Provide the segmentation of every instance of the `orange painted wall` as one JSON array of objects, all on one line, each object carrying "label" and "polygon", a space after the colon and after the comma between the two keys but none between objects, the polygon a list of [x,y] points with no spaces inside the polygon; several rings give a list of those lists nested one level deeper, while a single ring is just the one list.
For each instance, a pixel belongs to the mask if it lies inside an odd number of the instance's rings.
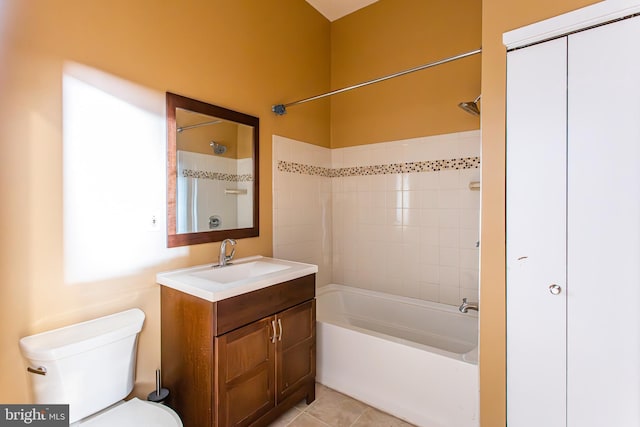
[{"label": "orange painted wall", "polygon": [[[342,88],[473,50],[481,48],[481,2],[477,0],[445,1],[403,0],[381,0],[369,6],[335,21],[331,27],[332,46],[331,89]],[[424,136],[479,129],[479,119],[458,108],[458,102],[474,100],[480,93],[480,74],[481,54],[389,80],[331,97],[331,147],[335,148]]]},{"label": "orange painted wall", "polygon": [[[0,2],[0,116],[1,201],[0,220],[4,230],[0,244],[0,403],[28,402],[29,397],[27,379],[18,347],[19,337],[138,305],[147,315],[139,346],[137,395],[144,396],[153,389],[155,367],[160,365],[159,287],[155,282],[155,272],[214,261],[220,244],[204,244],[185,248],[186,254],[130,275],[71,286],[64,279],[63,240],[63,114],[62,83],[64,66],[70,60],[131,83],[162,96],[166,90],[260,117],[260,166],[260,237],[239,241],[238,256],[272,253],[271,140],[273,133],[329,147],[329,103],[313,103],[282,119],[270,112],[271,105],[307,94],[330,90],[330,23],[306,2],[299,0],[258,1],[252,0],[192,0],[188,2],[145,0],[4,0]],[[125,96],[143,104],[144,100],[131,91]],[[156,143],[163,147],[167,143],[160,137]]]},{"label": "orange painted wall", "polygon": [[552,0],[529,2],[516,2],[508,0],[482,0],[482,18],[483,22],[482,37],[483,54],[482,63],[482,180],[481,269],[480,356],[481,426],[492,427],[506,425],[506,403],[505,282],[505,116],[506,51],[502,43],[502,34],[507,31],[567,12],[597,2],[590,0],[567,0],[560,2]]}]

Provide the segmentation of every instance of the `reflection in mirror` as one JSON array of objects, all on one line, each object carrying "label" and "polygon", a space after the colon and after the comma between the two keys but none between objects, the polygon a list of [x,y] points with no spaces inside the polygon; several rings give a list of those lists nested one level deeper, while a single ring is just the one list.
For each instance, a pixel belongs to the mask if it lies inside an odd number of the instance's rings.
[{"label": "reflection in mirror", "polygon": [[258,188],[257,184],[259,119],[254,117],[167,92],[168,154],[168,247],[224,240],[228,239],[258,236]]}]

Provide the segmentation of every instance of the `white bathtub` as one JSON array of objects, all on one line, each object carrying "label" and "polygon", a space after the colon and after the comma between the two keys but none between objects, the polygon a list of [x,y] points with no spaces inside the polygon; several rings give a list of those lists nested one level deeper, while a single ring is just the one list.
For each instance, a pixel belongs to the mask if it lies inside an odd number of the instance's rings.
[{"label": "white bathtub", "polygon": [[460,314],[456,307],[339,285],[329,285],[320,288],[317,293],[317,381],[327,386],[419,426],[440,427],[478,427],[479,391],[477,357],[478,318],[475,312]]}]

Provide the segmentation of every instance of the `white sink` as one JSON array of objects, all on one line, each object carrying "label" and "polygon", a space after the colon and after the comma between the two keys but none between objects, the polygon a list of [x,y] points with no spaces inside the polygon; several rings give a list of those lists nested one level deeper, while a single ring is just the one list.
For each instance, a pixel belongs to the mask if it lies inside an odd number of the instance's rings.
[{"label": "white sink", "polygon": [[155,276],[157,283],[192,295],[213,302],[217,301],[311,274],[317,273],[318,269],[316,265],[258,256],[235,260],[229,265],[222,267],[215,267],[210,264],[159,273]]},{"label": "white sink", "polygon": [[278,264],[259,260],[235,264],[237,263],[230,264],[224,267],[220,267],[208,268],[202,271],[191,273],[195,276],[220,284],[225,284],[263,275],[291,268],[289,265]]}]

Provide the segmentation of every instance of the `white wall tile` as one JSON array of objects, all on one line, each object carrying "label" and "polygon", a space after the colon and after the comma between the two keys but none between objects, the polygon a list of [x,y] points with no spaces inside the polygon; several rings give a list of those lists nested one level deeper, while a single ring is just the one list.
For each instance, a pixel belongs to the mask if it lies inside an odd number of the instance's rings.
[{"label": "white wall tile", "polygon": [[439,265],[440,261],[440,251],[438,245],[429,245],[421,244],[420,249],[420,253],[421,259],[425,264],[430,265]]},{"label": "white wall tile", "polygon": [[460,192],[460,202],[459,207],[465,209],[473,209],[479,206],[480,200],[480,191],[475,191],[467,190]]},{"label": "white wall tile", "polygon": [[463,189],[469,189],[469,184],[472,182],[480,182],[480,169],[464,169],[459,171],[459,184],[458,188]]},{"label": "white wall tile", "polygon": [[403,243],[408,244],[419,244],[420,242],[422,227],[402,226],[403,238]]},{"label": "white wall tile", "polygon": [[344,149],[343,154],[343,167],[352,167],[369,164],[369,157],[368,152],[364,151],[358,147],[350,147]]},{"label": "white wall tile", "polygon": [[376,144],[375,143],[376,147],[369,149],[369,159],[371,165],[381,165],[388,164],[389,160],[387,156],[387,151],[386,147],[382,147],[381,144]]},{"label": "white wall tile", "polygon": [[463,157],[475,157],[480,156],[481,149],[480,138],[480,131],[472,131],[468,132],[464,132],[459,135],[458,143],[457,143],[460,156]]},{"label": "white wall tile", "polygon": [[402,188],[404,191],[411,190],[421,190],[422,184],[420,177],[420,173],[416,172],[410,173],[401,173],[402,184]]},{"label": "white wall tile", "polygon": [[458,248],[459,244],[459,228],[439,228],[439,246],[445,248]]},{"label": "white wall tile", "polygon": [[402,209],[402,225],[407,226],[418,227],[422,225],[421,210],[417,209]]},{"label": "white wall tile", "polygon": [[478,229],[468,229],[460,228],[459,231],[460,240],[459,241],[459,248],[472,249],[476,248],[476,244],[479,240],[479,236]]},{"label": "white wall tile", "polygon": [[467,269],[472,269],[477,270],[479,267],[479,258],[478,254],[479,254],[477,249],[460,249],[460,267]]},{"label": "white wall tile", "polygon": [[461,228],[470,229],[479,229],[479,224],[480,220],[479,213],[479,205],[474,209],[462,209],[459,211],[460,219],[460,224],[459,222]]},{"label": "white wall tile", "polygon": [[439,189],[460,189],[460,171],[456,170],[444,170],[439,172]]},{"label": "white wall tile", "polygon": [[459,249],[457,248],[444,247],[440,247],[440,254],[439,261],[441,266],[454,267],[458,267],[460,262]]},{"label": "white wall tile", "polygon": [[457,267],[443,266],[441,265],[439,269],[440,280],[440,284],[443,286],[455,287],[459,287],[459,270]]},{"label": "white wall tile", "polygon": [[456,190],[444,189],[440,189],[438,192],[438,207],[445,209],[456,209],[460,207],[460,192]]},{"label": "white wall tile", "polygon": [[401,191],[403,186],[402,174],[385,174],[385,179],[386,185],[385,187],[386,191]]},{"label": "white wall tile", "polygon": [[438,302],[440,299],[440,285],[433,283],[420,283],[420,289],[419,298],[426,300]]},{"label": "white wall tile", "polygon": [[462,298],[467,298],[469,302],[478,302],[479,300],[479,294],[478,289],[473,289],[461,287],[460,290],[460,299],[457,304],[461,304]]},{"label": "white wall tile", "polygon": [[387,193],[385,192],[372,192],[371,195],[371,207],[374,209],[383,209],[387,208]]},{"label": "white wall tile", "polygon": [[343,186],[342,191],[346,193],[351,193],[357,191],[357,177],[353,176],[343,177]]},{"label": "white wall tile", "polygon": [[369,189],[373,192],[385,192],[386,190],[386,175],[382,174],[378,174],[380,175],[373,175],[369,176],[370,184],[371,188]]},{"label": "white wall tile", "polygon": [[442,228],[458,228],[460,221],[460,209],[438,209],[438,225]]},{"label": "white wall tile", "polygon": [[400,163],[405,162],[407,148],[407,144],[403,141],[400,141],[392,143],[386,143],[385,145],[386,157],[387,159],[385,163],[386,164]]},{"label": "white wall tile", "polygon": [[435,265],[425,265],[421,267],[420,272],[422,281],[430,283],[439,283],[440,278],[439,271],[439,267]]},{"label": "white wall tile", "polygon": [[438,209],[438,194],[437,190],[431,189],[424,189],[419,191],[420,195],[420,209]]},{"label": "white wall tile", "polygon": [[479,288],[479,273],[478,269],[470,269],[460,268],[460,286],[463,288],[474,289],[477,291]]},{"label": "white wall tile", "polygon": [[294,260],[308,260],[320,266],[318,282],[329,281],[391,293],[459,305],[462,294],[477,297],[478,280],[476,243],[479,233],[479,192],[472,192],[467,188],[470,181],[480,180],[480,169],[372,175],[334,178],[278,172],[277,160],[291,161],[317,166],[336,168],[470,157],[480,155],[479,131],[458,133],[331,150],[280,137],[274,137],[274,220],[274,255]]},{"label": "white wall tile", "polygon": [[420,242],[427,245],[438,246],[439,244],[439,228],[435,227],[420,227]]},{"label": "white wall tile", "polygon": [[332,149],[334,150],[330,150],[330,152],[331,164],[333,168],[342,168],[344,165],[344,149]]},{"label": "white wall tile", "polygon": [[439,190],[439,172],[421,172],[416,174],[419,179],[420,183],[419,185],[420,189],[426,189]]},{"label": "white wall tile", "polygon": [[403,224],[403,209],[399,208],[395,208],[391,209],[386,209],[386,215],[387,221],[386,219],[387,224],[393,225],[396,226],[402,226]]},{"label": "white wall tile", "polygon": [[421,209],[422,227],[438,227],[440,224],[440,211],[437,209]]},{"label": "white wall tile", "polygon": [[440,285],[440,302],[444,304],[457,305],[461,304],[460,288],[456,286],[444,286]]}]

